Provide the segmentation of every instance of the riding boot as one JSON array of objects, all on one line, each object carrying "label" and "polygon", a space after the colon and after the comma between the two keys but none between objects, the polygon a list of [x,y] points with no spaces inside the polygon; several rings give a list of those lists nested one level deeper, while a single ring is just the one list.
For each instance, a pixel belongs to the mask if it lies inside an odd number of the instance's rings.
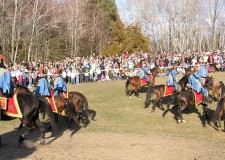
[{"label": "riding boot", "polygon": [[204,104],[208,104],[208,101],[206,96],[203,96],[203,100],[202,103]]}]

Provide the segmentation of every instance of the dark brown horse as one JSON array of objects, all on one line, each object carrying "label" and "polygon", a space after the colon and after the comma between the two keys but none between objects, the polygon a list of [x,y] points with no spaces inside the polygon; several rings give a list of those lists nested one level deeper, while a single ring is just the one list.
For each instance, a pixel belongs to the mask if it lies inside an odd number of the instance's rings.
[{"label": "dark brown horse", "polygon": [[[153,113],[155,110],[156,105],[159,105],[159,107],[161,110],[165,110],[162,103],[163,98],[166,97],[168,98],[167,106],[168,104],[168,106],[174,102],[174,100],[176,97],[178,93],[174,91],[173,90],[172,94],[168,95],[165,96],[165,92],[166,86],[164,85],[154,85],[156,86],[149,87],[149,88],[146,93],[145,107],[144,108],[150,107],[148,106],[152,103],[153,103],[152,110]],[[153,100],[152,101],[152,96],[153,94],[157,97]]]},{"label": "dark brown horse", "polygon": [[[219,100],[221,96],[222,97],[223,97],[225,93],[225,86],[223,82],[214,78],[212,78],[213,80],[213,85],[211,89],[212,91],[212,99],[215,101]],[[184,91],[186,88],[188,81],[189,75],[191,74],[188,74],[184,76],[179,80],[178,84],[181,86],[182,91]]]},{"label": "dark brown horse", "polygon": [[68,100],[74,104],[76,112],[79,114],[78,119],[81,122],[85,125],[87,124],[89,120],[88,121],[88,116],[89,118],[90,116],[91,120],[95,120],[94,119],[96,113],[95,112],[91,115],[89,112],[89,108],[87,99],[82,93],[76,92],[69,92],[68,95]]},{"label": "dark brown horse", "polygon": [[[136,96],[139,98],[139,89],[142,85],[142,82],[139,76],[133,76],[135,77],[130,77],[126,82],[126,95],[130,97],[128,98],[131,98],[131,96],[134,90]],[[152,78],[150,81],[149,86],[154,86],[155,82],[156,75],[157,77],[159,73],[163,73],[163,71],[158,67],[154,67],[152,70],[151,68]]]},{"label": "dark brown horse", "polygon": [[[13,96],[16,96],[21,113],[22,114],[22,118],[20,118],[22,124],[23,124],[28,127],[28,130],[20,136],[18,142],[19,144],[23,142],[26,137],[34,130],[35,126],[40,130],[41,134],[41,139],[40,143],[43,144],[45,143],[45,131],[44,126],[39,119],[39,115],[40,111],[42,111],[46,112],[48,116],[52,127],[53,127],[54,131],[57,131],[56,122],[55,124],[54,116],[52,112],[51,107],[44,98],[38,95],[34,95],[30,93],[20,93]],[[1,92],[0,95],[1,97],[5,97],[4,96]],[[1,141],[0,143],[1,145]]]},{"label": "dark brown horse", "polygon": [[[74,106],[72,102],[67,99],[65,99],[61,96],[54,96],[54,101],[59,115],[61,115],[65,120],[68,127],[69,129],[70,127],[69,122],[69,118],[74,120],[74,121],[78,126],[79,124],[79,120],[78,122],[77,115],[78,117],[76,110],[75,111]],[[27,88],[23,86],[17,86],[17,87],[14,92],[14,94],[19,93],[31,93],[31,91]],[[56,113],[55,116],[57,122],[58,120],[57,114]],[[43,113],[43,118],[45,117],[45,113]],[[23,126],[18,127],[20,128]]]},{"label": "dark brown horse", "polygon": [[[222,97],[219,101],[217,105],[217,107],[214,114],[212,118],[212,122],[213,122],[215,126],[217,126],[219,131],[222,130],[221,127],[221,122],[219,121],[224,120],[224,131],[225,131],[225,122],[224,118],[225,120],[224,115],[225,117],[225,97]],[[219,122],[219,126],[218,124]]]},{"label": "dark brown horse", "polygon": [[[183,122],[183,123],[187,122],[183,119],[182,115],[182,111],[189,107],[191,107],[195,106],[195,97],[194,93],[190,90],[186,90],[188,91],[182,91],[178,96],[178,122]],[[212,77],[209,77],[205,85],[205,87],[208,91],[209,90],[211,89],[213,85],[213,81]],[[204,112],[202,113],[206,115],[206,118],[208,118],[207,108],[207,104],[203,103],[202,102]]]}]

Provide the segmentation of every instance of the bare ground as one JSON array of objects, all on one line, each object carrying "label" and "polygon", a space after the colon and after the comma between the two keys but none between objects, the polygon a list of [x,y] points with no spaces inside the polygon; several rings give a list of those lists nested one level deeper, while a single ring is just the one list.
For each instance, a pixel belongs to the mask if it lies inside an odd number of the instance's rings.
[{"label": "bare ground", "polygon": [[[0,150],[0,160],[15,159],[24,159],[37,160],[41,159],[45,160],[56,159],[62,160],[63,159],[68,160],[66,159],[87,160],[115,160],[113,159],[122,160],[144,160],[148,159],[159,160],[169,159],[172,160],[179,159],[186,160],[193,159],[197,160],[204,159],[225,159],[225,151],[222,147],[215,150],[215,147],[207,143],[194,140],[188,140],[184,138],[176,137],[152,135],[139,135],[111,133],[83,133],[81,132],[77,133],[71,137],[71,131],[67,130],[63,134],[60,138],[54,140],[51,138],[47,138],[46,141],[47,144],[43,146],[39,144],[39,140],[37,138],[35,142],[32,140],[26,140],[22,146],[18,146],[16,142],[18,136],[9,137],[9,135],[3,137],[7,144],[3,144],[3,146]],[[39,132],[36,132],[36,136],[38,137]],[[48,133],[47,136],[51,136]],[[54,141],[51,143],[52,139]]]}]

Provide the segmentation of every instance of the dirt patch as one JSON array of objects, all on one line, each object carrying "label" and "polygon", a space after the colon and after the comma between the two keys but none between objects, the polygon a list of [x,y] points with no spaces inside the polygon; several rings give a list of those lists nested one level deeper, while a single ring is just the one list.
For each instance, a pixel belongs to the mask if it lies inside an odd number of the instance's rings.
[{"label": "dirt patch", "polygon": [[[23,146],[18,147],[13,138],[6,138],[7,142],[0,150],[0,159],[45,159],[61,159],[73,159],[84,160],[88,159],[95,160],[101,159],[108,160],[106,159],[128,160],[126,159],[133,160],[140,159],[138,160],[154,159],[158,160],[163,159],[169,159],[173,160],[182,159],[197,159],[195,160],[204,159],[221,159],[225,158],[225,151],[221,149],[214,150],[207,144],[194,140],[193,141],[175,137],[151,135],[133,135],[129,134],[97,133],[84,133],[80,132],[71,137],[71,131],[65,131],[61,137],[53,141],[53,143],[47,144],[43,146],[39,145],[39,141],[26,140]],[[45,142],[48,143],[53,139],[48,137]],[[50,135],[47,133],[47,137]]]}]

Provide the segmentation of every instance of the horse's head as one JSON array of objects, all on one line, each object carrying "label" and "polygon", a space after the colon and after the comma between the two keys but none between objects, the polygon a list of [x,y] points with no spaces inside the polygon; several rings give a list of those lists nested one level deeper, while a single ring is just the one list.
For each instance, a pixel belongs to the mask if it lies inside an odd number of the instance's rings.
[{"label": "horse's head", "polygon": [[151,71],[153,76],[157,76],[160,72],[162,75],[163,71],[163,70],[158,67],[154,67]]},{"label": "horse's head", "polygon": [[210,77],[208,77],[206,83],[205,84],[206,88],[211,90],[213,86],[213,80],[212,76]]}]

